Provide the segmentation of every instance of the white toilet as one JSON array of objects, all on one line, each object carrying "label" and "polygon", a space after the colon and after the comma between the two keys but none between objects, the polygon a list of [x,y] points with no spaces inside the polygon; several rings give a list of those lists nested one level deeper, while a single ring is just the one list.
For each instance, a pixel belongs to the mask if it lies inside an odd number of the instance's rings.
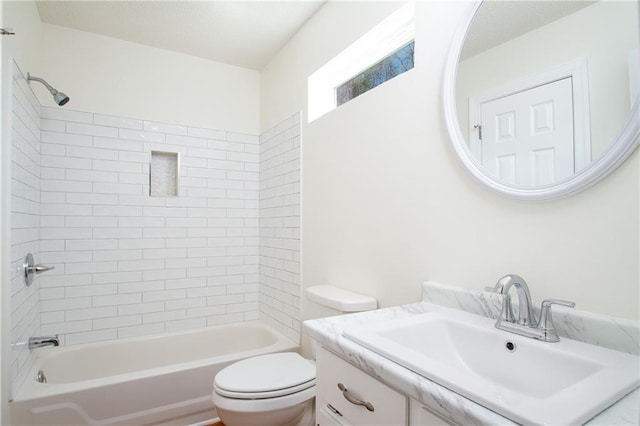
[{"label": "white toilet", "polygon": [[[314,422],[313,404],[315,395],[315,363],[295,353],[288,352],[263,355],[242,360],[223,369],[215,376],[212,400],[223,423],[227,426],[312,426]],[[313,318],[377,309],[377,301],[373,298],[361,295],[335,287],[326,285],[309,287],[306,291],[309,302],[309,314]]]}]

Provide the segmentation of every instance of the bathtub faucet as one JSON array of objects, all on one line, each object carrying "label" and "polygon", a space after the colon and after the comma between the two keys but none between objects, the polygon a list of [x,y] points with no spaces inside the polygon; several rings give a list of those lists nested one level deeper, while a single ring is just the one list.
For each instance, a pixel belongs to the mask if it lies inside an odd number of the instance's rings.
[{"label": "bathtub faucet", "polygon": [[33,337],[29,338],[28,345],[29,350],[31,350],[42,347],[49,346],[59,346],[59,342],[58,335],[51,336]]}]

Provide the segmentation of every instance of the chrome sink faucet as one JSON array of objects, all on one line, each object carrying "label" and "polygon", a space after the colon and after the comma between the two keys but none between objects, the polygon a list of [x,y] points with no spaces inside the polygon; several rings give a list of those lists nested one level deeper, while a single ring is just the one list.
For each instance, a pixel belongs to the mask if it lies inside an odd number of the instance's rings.
[{"label": "chrome sink faucet", "polygon": [[[555,304],[571,307],[575,306],[574,302],[555,299],[549,299],[542,302],[539,320],[536,320],[535,314],[533,310],[530,292],[526,281],[521,277],[515,274],[507,274],[499,279],[494,287],[487,287],[486,290],[503,295],[502,308],[500,315],[495,324],[495,327],[502,330],[512,332],[523,336],[547,342],[558,342],[559,338],[554,326],[551,314],[551,305]],[[516,289],[518,300],[518,318],[516,319],[514,315],[509,292],[512,287]]]}]

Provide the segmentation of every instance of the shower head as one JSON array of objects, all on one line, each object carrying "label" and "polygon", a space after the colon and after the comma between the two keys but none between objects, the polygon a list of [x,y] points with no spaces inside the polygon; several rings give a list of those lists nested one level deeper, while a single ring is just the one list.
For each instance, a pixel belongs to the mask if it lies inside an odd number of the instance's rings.
[{"label": "shower head", "polygon": [[27,81],[37,81],[43,84],[49,91],[53,97],[55,102],[60,106],[64,105],[71,99],[67,95],[62,92],[60,92],[47,83],[44,79],[32,76],[27,72]]}]

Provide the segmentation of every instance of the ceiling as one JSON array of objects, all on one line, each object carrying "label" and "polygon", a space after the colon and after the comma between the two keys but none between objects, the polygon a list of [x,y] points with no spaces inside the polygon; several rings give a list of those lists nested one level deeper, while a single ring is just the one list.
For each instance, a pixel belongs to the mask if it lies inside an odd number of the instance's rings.
[{"label": "ceiling", "polygon": [[42,0],[36,2],[42,22],[94,33],[168,50],[174,51],[246,68],[261,70],[275,54],[327,0],[273,1],[269,0],[251,1],[240,0],[184,1],[100,1],[96,0],[74,1],[56,1]]},{"label": "ceiling", "polygon": [[467,35],[460,59],[463,60],[531,31],[576,12],[581,9],[596,3],[595,1],[542,1],[538,0],[530,1],[508,1],[492,0],[485,1],[478,10],[471,27]]}]

